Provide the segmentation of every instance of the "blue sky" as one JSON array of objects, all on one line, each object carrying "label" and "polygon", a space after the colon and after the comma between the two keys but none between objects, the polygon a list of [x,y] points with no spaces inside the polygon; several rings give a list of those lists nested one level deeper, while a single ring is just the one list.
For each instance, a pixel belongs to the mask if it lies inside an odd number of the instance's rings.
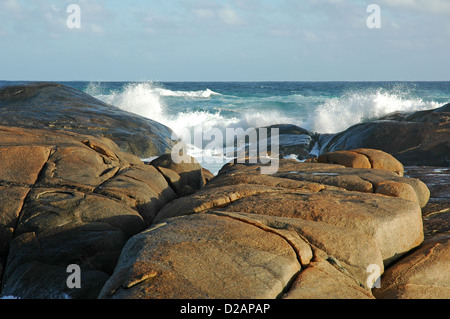
[{"label": "blue sky", "polygon": [[[151,0],[147,1],[127,0],[0,0],[0,80],[105,81],[138,81],[142,80],[169,81],[306,81],[450,80],[450,0]],[[80,5],[81,29],[70,29],[65,22],[70,14],[65,11],[70,4]],[[379,4],[381,15],[381,28],[369,29],[366,22],[371,13],[366,12],[369,4]]]}]

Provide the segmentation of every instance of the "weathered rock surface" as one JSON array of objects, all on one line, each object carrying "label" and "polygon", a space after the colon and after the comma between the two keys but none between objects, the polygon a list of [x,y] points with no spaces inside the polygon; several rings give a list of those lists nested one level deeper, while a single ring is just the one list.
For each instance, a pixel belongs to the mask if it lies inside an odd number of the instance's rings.
[{"label": "weathered rock surface", "polygon": [[113,275],[103,288],[100,298],[108,297],[141,299],[150,298],[193,299],[202,298],[276,298],[282,293],[284,288],[301,268],[294,249],[286,240],[274,233],[265,231],[253,225],[222,216],[211,214],[201,214],[171,219],[132,238],[126,245]]},{"label": "weathered rock surface", "polygon": [[141,158],[147,158],[160,155],[168,152],[176,142],[172,138],[172,131],[167,127],[155,121],[127,112],[98,100],[89,95],[70,87],[55,83],[30,83],[25,85],[4,87],[0,91],[0,125],[33,128],[68,131],[100,137],[107,137],[114,141],[122,151],[131,153]]},{"label": "weathered rock surface", "polygon": [[192,157],[188,157],[191,161],[187,162],[175,163],[172,159],[171,154],[164,154],[153,160],[150,164],[159,170],[161,174],[163,174],[166,179],[179,196],[184,196],[189,195],[202,188],[211,177],[211,173],[205,169],[203,169],[199,163]]},{"label": "weathered rock surface", "polygon": [[[0,259],[3,271],[1,294],[26,298],[96,298],[104,283],[112,273],[122,249],[130,237],[146,229],[163,206],[177,197],[176,190],[172,189],[164,177],[154,166],[144,164],[137,156],[122,152],[112,140],[70,132],[42,130],[0,126],[0,240]],[[68,276],[66,269],[71,263],[81,266],[82,276],[81,289],[70,290],[65,283]],[[188,181],[187,186],[197,186]],[[189,174],[187,165],[184,170]],[[191,171],[197,171],[196,165]]]},{"label": "weathered rock surface", "polygon": [[342,132],[335,134],[321,134],[318,139],[320,148],[322,154],[339,151],[363,148],[377,149],[383,151],[392,155],[404,165],[411,166],[433,166],[448,167],[450,163],[450,103],[439,108],[432,110],[409,113],[398,113],[383,117],[376,121],[358,124],[353,126]]},{"label": "weathered rock surface", "polygon": [[439,236],[426,242],[418,249],[388,269],[381,279],[381,289],[374,289],[374,294],[377,298],[396,299],[450,299],[450,232],[445,235]]},{"label": "weathered rock surface", "polygon": [[[101,298],[342,298],[375,298],[367,283],[368,269],[375,264],[382,274],[383,270],[423,242],[423,228],[419,201],[399,198],[396,193],[374,194],[373,183],[392,182],[409,187],[419,194],[423,185],[386,170],[347,168],[341,165],[300,163],[292,160],[281,160],[278,174],[262,175],[258,164],[228,164],[204,187],[192,195],[175,199],[159,211],[151,229],[132,237],[123,250],[114,273],[106,283],[100,295]],[[372,191],[354,189],[359,175],[365,176],[358,183],[369,181]],[[271,256],[266,257],[268,246]],[[339,176],[344,176],[343,180],[335,180]]]},{"label": "weathered rock surface", "polygon": [[[224,167],[216,178],[209,182],[207,186],[193,195],[175,200],[164,207],[155,218],[155,223],[160,222],[167,218],[197,213],[208,210],[220,208],[229,211],[295,218],[324,222],[339,227],[343,227],[363,231],[374,238],[380,246],[384,260],[388,263],[393,259],[415,247],[423,240],[423,227],[418,202],[413,202],[390,196],[384,196],[354,187],[360,181],[371,185],[369,177],[378,182],[396,180],[407,184],[407,179],[390,172],[374,170],[351,169],[336,165],[299,163],[292,160],[281,160],[278,173],[268,176],[260,174],[258,165],[229,164]],[[365,180],[352,181],[346,174],[353,178],[366,174]],[[340,181],[339,177],[346,178]]]},{"label": "weathered rock surface", "polygon": [[402,164],[392,156],[382,151],[370,149],[353,149],[355,150],[341,151],[337,151],[320,155],[317,160],[320,163],[325,163],[340,164],[346,167],[361,168],[369,168],[386,170],[391,171],[400,176],[404,175],[404,169]]},{"label": "weathered rock surface", "polygon": [[287,293],[282,296],[283,299],[374,299],[371,293],[359,286],[355,284],[353,280],[334,267],[326,258],[317,257],[311,263],[308,268],[301,272]]}]

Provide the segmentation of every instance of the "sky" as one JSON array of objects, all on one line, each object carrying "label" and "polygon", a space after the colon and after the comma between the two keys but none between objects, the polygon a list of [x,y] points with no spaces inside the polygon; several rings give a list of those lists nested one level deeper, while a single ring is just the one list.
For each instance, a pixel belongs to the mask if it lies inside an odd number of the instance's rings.
[{"label": "sky", "polygon": [[[147,0],[0,0],[0,80],[85,81],[447,81],[450,77],[450,0]],[[79,16],[67,10],[72,3],[79,6]],[[379,11],[367,11],[370,4],[377,4]],[[371,29],[369,22],[380,22]]]}]

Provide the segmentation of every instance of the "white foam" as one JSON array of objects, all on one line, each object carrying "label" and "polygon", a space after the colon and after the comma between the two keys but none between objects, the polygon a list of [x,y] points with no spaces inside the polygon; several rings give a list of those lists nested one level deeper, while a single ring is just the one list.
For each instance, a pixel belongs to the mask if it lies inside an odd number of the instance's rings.
[{"label": "white foam", "polygon": [[157,88],[156,87],[155,92],[161,96],[170,97],[180,97],[201,98],[210,98],[211,96],[218,95],[223,95],[221,94],[213,91],[207,88],[206,90],[190,91],[174,91],[166,89],[161,88]]},{"label": "white foam", "polygon": [[159,95],[154,93],[154,86],[152,82],[145,82],[143,83],[133,83],[127,84],[121,91],[113,91],[108,94],[103,94],[101,90],[101,84],[90,84],[86,91],[89,94],[105,102],[118,107],[122,109],[157,121],[162,119],[164,105],[161,100]]},{"label": "white foam", "polygon": [[285,156],[282,158],[287,159],[293,159],[297,161],[301,161],[298,159],[298,155],[296,154],[290,154]]},{"label": "white foam", "polygon": [[351,126],[365,121],[377,119],[388,114],[399,111],[409,112],[432,109],[440,106],[435,102],[427,102],[419,98],[409,98],[400,92],[385,92],[380,89],[375,92],[350,92],[338,98],[333,98],[328,100],[316,108],[315,112],[311,114],[306,128],[312,131],[320,133],[336,133],[345,130]]}]

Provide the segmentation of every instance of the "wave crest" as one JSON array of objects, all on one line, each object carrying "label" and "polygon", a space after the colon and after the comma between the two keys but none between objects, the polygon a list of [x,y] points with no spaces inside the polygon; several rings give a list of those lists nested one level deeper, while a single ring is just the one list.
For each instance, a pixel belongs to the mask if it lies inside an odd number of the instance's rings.
[{"label": "wave crest", "polygon": [[310,114],[307,125],[309,130],[319,133],[337,133],[343,131],[356,124],[376,119],[394,112],[411,112],[431,109],[439,107],[439,103],[426,101],[419,98],[414,98],[408,97],[406,93],[390,92],[379,89],[374,92],[355,92],[344,94],[342,97],[330,99],[316,108],[314,113]]}]

